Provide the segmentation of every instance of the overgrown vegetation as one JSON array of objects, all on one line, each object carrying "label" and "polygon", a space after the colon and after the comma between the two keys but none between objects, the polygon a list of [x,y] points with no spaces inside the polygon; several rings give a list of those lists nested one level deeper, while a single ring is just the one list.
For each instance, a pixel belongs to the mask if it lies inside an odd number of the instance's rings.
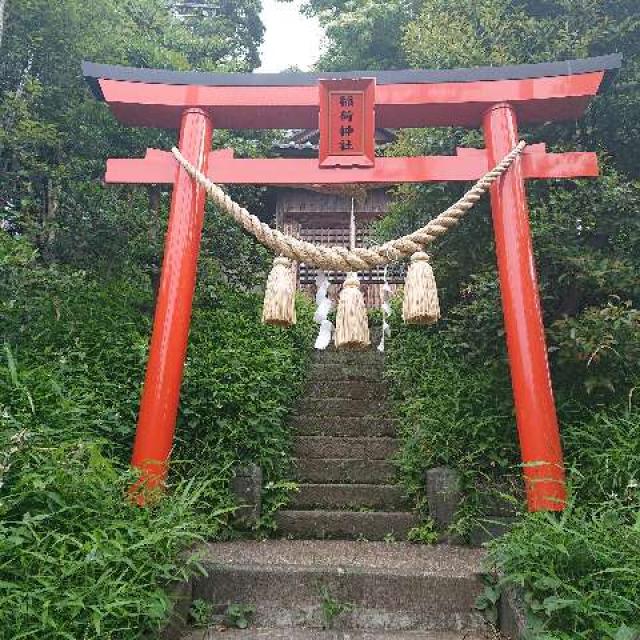
[{"label": "overgrown vegetation", "polygon": [[150,318],[144,309],[150,294],[147,284],[123,280],[109,284],[95,281],[89,274],[39,266],[26,242],[4,236],[0,242],[2,321],[5,342],[0,360],[1,452],[0,520],[0,638],[28,637],[36,631],[46,637],[137,638],[154,629],[165,619],[170,604],[163,588],[198,567],[177,560],[178,552],[199,540],[225,534],[233,504],[227,488],[233,465],[250,460],[261,465],[271,488],[264,497],[267,505],[280,499],[279,485],[287,478],[289,437],[283,420],[303,377],[311,322],[302,304],[299,328],[285,332],[260,325],[260,297],[219,286],[212,306],[206,280],[201,290],[194,321],[178,429],[179,440],[170,481],[171,498],[147,510],[134,507],[126,500],[126,489],[133,479],[127,467],[145,361]]}]

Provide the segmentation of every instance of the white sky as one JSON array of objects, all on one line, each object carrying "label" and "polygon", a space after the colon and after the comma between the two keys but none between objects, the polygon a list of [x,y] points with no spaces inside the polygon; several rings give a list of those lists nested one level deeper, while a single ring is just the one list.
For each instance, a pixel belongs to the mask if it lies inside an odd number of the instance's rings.
[{"label": "white sky", "polygon": [[302,70],[307,70],[318,59],[323,31],[315,19],[310,19],[300,14],[298,10],[303,0],[296,0],[290,3],[282,3],[275,0],[263,0],[262,19],[265,26],[265,35],[264,42],[261,48],[261,65],[258,72],[278,72],[294,65]]}]

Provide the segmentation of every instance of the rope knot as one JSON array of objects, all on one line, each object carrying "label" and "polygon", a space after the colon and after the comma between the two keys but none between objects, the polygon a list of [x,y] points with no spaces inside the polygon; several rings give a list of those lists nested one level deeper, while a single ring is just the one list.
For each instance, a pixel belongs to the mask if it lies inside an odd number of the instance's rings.
[{"label": "rope knot", "polygon": [[430,262],[430,257],[427,253],[422,251],[419,251],[412,254],[411,258],[411,262],[423,261]]},{"label": "rope knot", "polygon": [[346,278],[342,286],[346,288],[350,287],[357,288],[361,285],[356,273],[349,273]]}]

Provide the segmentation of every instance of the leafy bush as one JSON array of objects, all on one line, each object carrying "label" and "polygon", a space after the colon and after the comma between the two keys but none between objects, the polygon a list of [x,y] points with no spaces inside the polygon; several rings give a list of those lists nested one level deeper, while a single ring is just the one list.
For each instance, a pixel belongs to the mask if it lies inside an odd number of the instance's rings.
[{"label": "leafy bush", "polygon": [[259,295],[234,291],[214,280],[204,280],[198,292],[177,433],[179,439],[170,476],[170,495],[153,508],[141,509],[129,505],[125,491],[133,479],[128,464],[150,329],[150,294],[145,277],[104,282],[85,272],[41,265],[27,242],[0,234],[0,316],[5,340],[0,352],[0,568],[0,638],[47,637],[132,639],[145,637],[165,620],[170,604],[164,588],[198,567],[178,560],[178,553],[199,540],[224,534],[232,505],[227,483],[234,464],[253,460],[263,466],[270,485],[264,502],[278,504],[286,487],[289,437],[283,420],[303,381],[311,337],[310,309],[300,304],[298,327],[288,331],[261,326]]},{"label": "leafy bush", "polygon": [[526,602],[530,611],[529,624],[533,637],[546,640],[573,640],[634,639],[640,631],[640,554],[640,521],[637,516],[640,501],[627,505],[617,502],[602,503],[596,508],[583,508],[572,505],[561,517],[554,514],[530,514],[506,537],[493,545],[492,556],[497,566],[505,575],[501,585],[515,584],[526,589]]},{"label": "leafy bush", "polygon": [[185,371],[184,389],[177,429],[177,458],[185,461],[179,472],[194,477],[217,477],[226,482],[237,462],[253,462],[262,466],[265,482],[265,515],[269,514],[272,504],[278,504],[288,486],[285,481],[290,471],[290,433],[285,424],[285,419],[300,391],[311,350],[313,325],[311,307],[303,297],[298,302],[298,325],[291,329],[263,326],[260,321],[261,301],[254,295],[227,291],[222,302],[211,302],[203,295],[194,313],[193,328]]},{"label": "leafy bush", "polygon": [[633,638],[632,630],[640,634],[640,563],[637,551],[640,542],[640,410],[627,410],[617,412],[602,412],[582,423],[575,423],[565,430],[564,441],[570,472],[571,497],[569,508],[562,514],[529,514],[509,535],[491,544],[491,557],[504,576],[499,586],[514,584],[525,589],[532,631],[539,633],[535,637],[557,640],[580,638],[591,640]]},{"label": "leafy bush", "polygon": [[[149,292],[135,278],[102,284],[83,271],[42,267],[29,252],[27,244],[4,235],[0,239],[0,262],[2,266],[0,316],[4,331],[5,351],[20,370],[19,381],[2,380],[2,404],[15,418],[48,429],[56,443],[75,437],[81,432],[103,439],[110,453],[125,462],[129,453],[141,383],[144,374],[150,318],[140,311],[150,300]],[[24,404],[24,398],[28,393],[32,407]]]},{"label": "leafy bush", "polygon": [[[536,637],[558,640],[581,638],[588,640],[631,638],[640,614],[638,547],[640,540],[640,414],[635,397],[627,392],[638,372],[631,347],[638,338],[631,311],[627,305],[612,306],[611,311],[595,313],[593,323],[571,323],[573,335],[555,326],[551,336],[566,335],[570,345],[587,344],[587,335],[596,340],[620,340],[626,345],[607,367],[623,367],[612,375],[625,384],[618,405],[601,406],[602,395],[589,408],[579,402],[594,397],[579,393],[571,402],[572,392],[588,374],[567,344],[560,344],[565,362],[554,361],[566,404],[561,406],[562,436],[571,489],[571,507],[563,514],[535,514],[526,516],[514,532],[492,545],[492,559],[504,576],[500,585],[515,584],[525,589]],[[424,501],[424,471],[435,465],[449,465],[462,472],[466,496],[457,527],[462,533],[480,513],[487,485],[504,485],[505,479],[519,475],[517,441],[504,354],[489,358],[487,344],[473,346],[460,340],[464,328],[471,330],[478,313],[468,314],[460,306],[448,313],[439,329],[395,326],[387,357],[387,374],[392,384],[394,404],[404,442],[398,461],[402,475],[420,504]],[[565,381],[566,367],[574,370],[573,379]],[[603,333],[603,323],[610,323],[610,332]],[[477,300],[466,301],[477,312]],[[592,342],[584,350],[595,348]]]},{"label": "leafy bush", "polygon": [[400,471],[411,493],[419,499],[424,496],[424,473],[428,468],[443,465],[460,469],[468,495],[473,495],[478,485],[490,478],[495,480],[511,470],[518,462],[517,439],[513,417],[509,382],[504,361],[481,367],[460,354],[459,347],[445,338],[445,334],[433,329],[400,325],[395,322],[386,358],[385,375],[390,381],[395,413],[399,419],[399,434],[403,440],[403,449],[398,459]]},{"label": "leafy bush", "polygon": [[206,516],[195,507],[207,489],[207,481],[185,482],[173,487],[171,496],[153,508],[141,509],[130,504],[126,497],[127,486],[133,478],[106,458],[97,442],[83,439],[52,446],[48,433],[25,429],[17,432],[7,429],[2,434],[3,451],[10,453],[4,458],[0,511],[0,637],[9,640],[26,637],[125,639],[142,638],[164,622],[171,606],[165,587],[170,582],[187,577],[197,570],[197,563],[178,559],[178,553],[195,542],[214,535],[223,523],[223,511],[213,507]]},{"label": "leafy bush", "polygon": [[557,320],[550,328],[550,336],[558,380],[579,395],[586,396],[585,400],[607,401],[612,397],[623,397],[630,394],[640,379],[638,364],[640,360],[640,310],[633,307],[631,301],[621,302],[612,298],[605,306],[585,309],[580,315]]}]

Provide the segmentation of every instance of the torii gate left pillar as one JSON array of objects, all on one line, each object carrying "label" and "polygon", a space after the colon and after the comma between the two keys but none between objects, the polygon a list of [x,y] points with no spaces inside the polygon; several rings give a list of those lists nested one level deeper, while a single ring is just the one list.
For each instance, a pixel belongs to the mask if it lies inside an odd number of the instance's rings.
[{"label": "torii gate left pillar", "polygon": [[[193,74],[84,64],[84,72],[97,97],[108,102],[115,115],[126,124],[180,129],[180,150],[188,160],[217,183],[291,185],[362,183],[384,185],[395,183],[478,179],[517,144],[517,124],[578,119],[605,80],[622,62],[618,55],[557,63],[445,71],[398,71],[373,73],[377,87],[352,74],[330,74],[337,90],[325,92],[328,102],[320,108],[319,78],[311,74]],[[560,439],[549,372],[531,242],[525,188],[525,179],[598,176],[597,157],[592,153],[547,153],[544,144],[530,145],[492,189],[492,207],[508,352],[529,510],[563,510],[566,494]],[[163,484],[172,444],[188,335],[202,225],[205,195],[167,151],[149,150],[145,159],[108,161],[107,183],[174,184],[158,302],[132,463],[142,471],[141,482],[148,489]],[[239,129],[314,128],[328,121],[329,136],[320,149],[320,160],[235,159],[231,150],[210,152],[213,112],[217,128]],[[454,157],[375,158],[371,147],[375,112],[375,126],[392,127],[466,126],[484,128],[486,149],[459,149]],[[325,117],[328,104],[342,95],[355,112],[372,99],[371,110],[359,132],[347,119],[344,130]],[[357,146],[360,139],[360,159],[348,159],[338,154]]]},{"label": "torii gate left pillar", "polygon": [[[180,167],[174,184],[159,288],[155,313],[146,375],[141,401],[138,423],[132,457],[132,465],[140,470],[145,492],[139,491],[136,497],[140,502],[144,501],[144,493],[157,487],[164,482],[172,447],[189,332],[203,222],[206,192]],[[181,116],[179,143],[180,152],[194,165],[205,173],[212,141],[212,124],[210,116],[201,109],[186,109]]]}]

